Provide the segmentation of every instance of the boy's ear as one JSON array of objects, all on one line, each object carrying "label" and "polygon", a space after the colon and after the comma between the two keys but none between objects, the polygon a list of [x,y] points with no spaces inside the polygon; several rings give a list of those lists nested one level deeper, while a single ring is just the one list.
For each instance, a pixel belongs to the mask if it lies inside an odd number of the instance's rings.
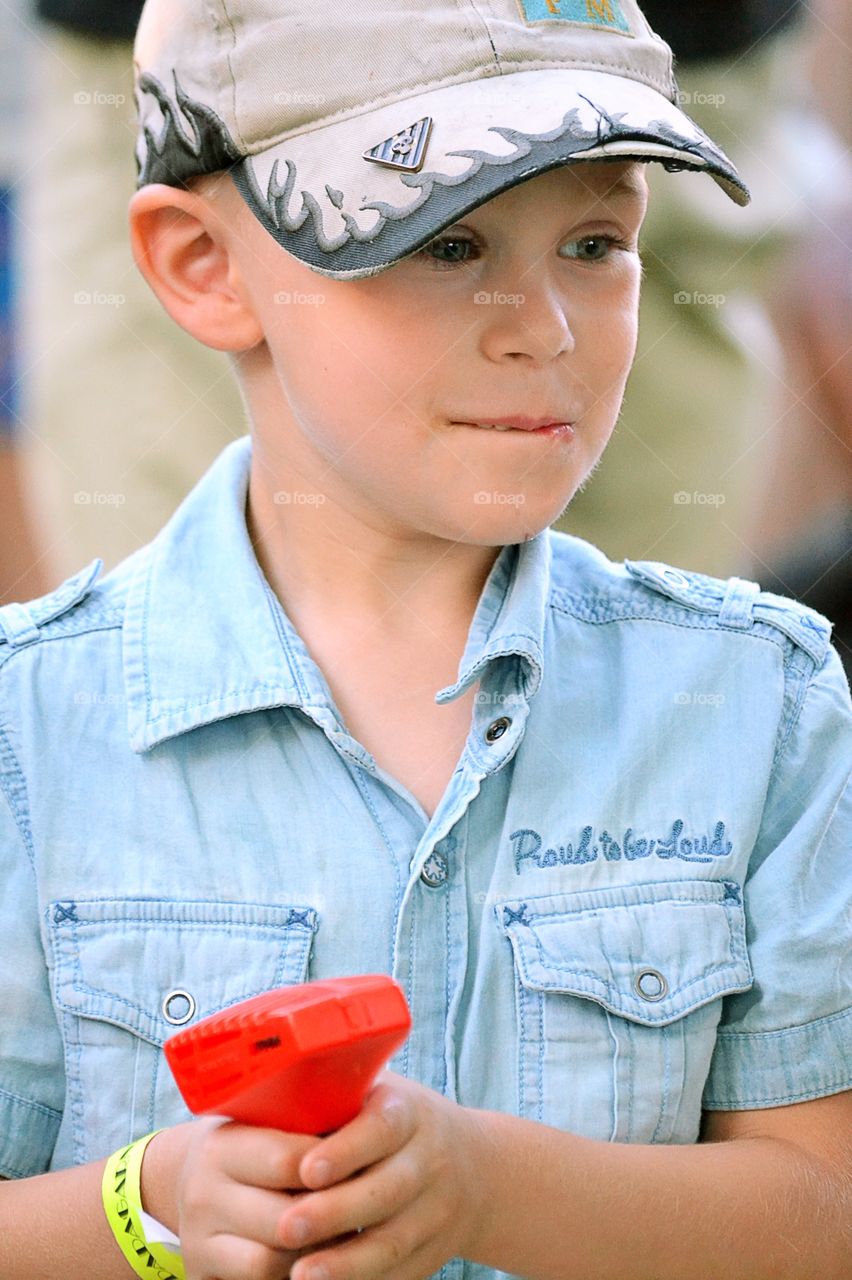
[{"label": "boy's ear", "polygon": [[174,188],[163,183],[143,186],[132,196],[128,209],[131,245],[136,264],[167,312],[184,329],[202,343],[217,350],[240,352],[249,350],[265,338],[242,283],[237,262],[216,212],[204,197],[192,191]]}]

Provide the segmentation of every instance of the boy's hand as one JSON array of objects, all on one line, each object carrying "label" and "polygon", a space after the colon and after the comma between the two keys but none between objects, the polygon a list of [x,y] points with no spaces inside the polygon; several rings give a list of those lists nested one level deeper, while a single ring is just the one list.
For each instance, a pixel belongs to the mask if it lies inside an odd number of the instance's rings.
[{"label": "boy's hand", "polygon": [[306,1194],[298,1172],[300,1162],[321,1140],[309,1135],[300,1135],[206,1118],[191,1123],[192,1133],[176,1186],[178,1229],[187,1280],[285,1280],[301,1252],[286,1249],[278,1237],[280,1223],[291,1202]]},{"label": "boy's hand", "polygon": [[[282,1246],[310,1254],[292,1268],[291,1280],[373,1280],[389,1275],[395,1280],[421,1280],[439,1270],[449,1258],[466,1255],[480,1212],[477,1196],[482,1180],[476,1157],[476,1113],[411,1080],[384,1071],[356,1119],[304,1152],[298,1166],[300,1185],[322,1189],[301,1197],[279,1219],[278,1239]],[[327,1160],[327,1173],[319,1167]]]}]

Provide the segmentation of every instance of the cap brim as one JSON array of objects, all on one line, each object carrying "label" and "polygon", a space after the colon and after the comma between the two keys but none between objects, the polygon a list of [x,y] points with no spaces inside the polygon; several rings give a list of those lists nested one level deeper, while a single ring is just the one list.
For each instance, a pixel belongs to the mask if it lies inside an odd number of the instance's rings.
[{"label": "cap brim", "polygon": [[[737,205],[747,205],[751,195],[730,160],[679,107],[645,84],[607,73],[558,68],[519,72],[446,86],[295,135],[241,161],[230,172],[251,210],[279,244],[318,274],[337,279],[357,279],[377,274],[415,251],[477,206],[523,181],[567,163],[595,159],[635,159],[708,172]],[[419,169],[397,169],[363,158],[368,150],[390,155],[381,145],[428,117],[432,120]],[[421,139],[427,131],[423,125],[413,135]]]}]

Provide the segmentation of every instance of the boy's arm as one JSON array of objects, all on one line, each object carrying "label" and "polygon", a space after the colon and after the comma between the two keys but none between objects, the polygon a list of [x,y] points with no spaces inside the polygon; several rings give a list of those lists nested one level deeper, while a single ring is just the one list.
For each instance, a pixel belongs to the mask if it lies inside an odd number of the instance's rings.
[{"label": "boy's arm", "polygon": [[[163,1129],[150,1142],[142,1164],[141,1199],[144,1209],[179,1232],[188,1275],[258,1277],[288,1275],[302,1251],[288,1248],[278,1241],[278,1221],[306,1192],[297,1172],[300,1162],[317,1142],[316,1137],[219,1123],[206,1117]],[[111,1231],[103,1208],[101,1186],[106,1160],[17,1180],[0,1181],[0,1276],[6,1280],[127,1280],[132,1272]],[[151,1277],[162,1274],[155,1266]]]},{"label": "boy's arm", "polygon": [[[707,1130],[698,1146],[645,1146],[594,1141],[497,1112],[475,1112],[476,1139],[478,1226],[464,1252],[469,1260],[532,1280],[717,1280],[720,1275],[738,1280],[846,1280],[852,1270],[852,1239],[849,1234],[852,1182],[852,1091],[784,1108],[738,1113],[705,1113]],[[6,1280],[50,1280],[57,1274],[91,1280],[118,1280],[128,1272],[100,1208],[100,1183],[104,1162],[0,1186],[0,1272]],[[185,1155],[180,1128],[158,1135],[160,1174]]]},{"label": "boy's arm", "polygon": [[[129,1280],[131,1270],[113,1235],[103,1208],[102,1179],[107,1160],[103,1160],[35,1176],[6,1181],[0,1174],[0,1277],[4,1280],[53,1280],[60,1275],[65,1280]],[[145,1209],[177,1228],[176,1185],[197,1125],[192,1121],[160,1131],[148,1147],[155,1159],[142,1161],[141,1196]]]},{"label": "boy's arm", "polygon": [[467,1256],[473,1261],[531,1280],[715,1280],[847,1280],[852,1272],[852,1091],[766,1111],[704,1112],[705,1127],[699,1145],[661,1146],[621,1144],[586,1139],[533,1122],[494,1112],[480,1112],[481,1169],[484,1177],[481,1228]]},{"label": "boy's arm", "polygon": [[24,1179],[6,1181],[0,1178],[0,1272],[5,1280],[51,1280],[59,1274],[71,1280],[77,1276],[100,1280],[127,1280],[129,1268],[110,1231],[100,1200],[100,1183],[106,1159],[98,1163]]}]

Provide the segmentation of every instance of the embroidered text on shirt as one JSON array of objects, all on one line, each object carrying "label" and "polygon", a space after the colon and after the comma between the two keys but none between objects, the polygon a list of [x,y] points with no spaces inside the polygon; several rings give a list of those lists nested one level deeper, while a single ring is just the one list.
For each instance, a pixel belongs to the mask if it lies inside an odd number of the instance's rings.
[{"label": "embroidered text on shirt", "polygon": [[712,839],[706,835],[699,837],[683,837],[684,822],[679,819],[672,823],[669,835],[665,838],[635,837],[633,828],[626,829],[621,840],[617,841],[604,829],[598,838],[599,843],[593,843],[594,828],[590,825],[583,828],[579,842],[542,849],[542,838],[536,830],[527,828],[515,830],[511,835],[516,873],[520,875],[523,862],[532,861],[539,869],[557,865],[581,864],[596,861],[601,853],[607,861],[633,860],[654,855],[661,858],[679,858],[686,861],[707,863],[715,858],[728,856],[732,850],[732,842],[725,840],[725,824],[721,820],[716,824]]}]

